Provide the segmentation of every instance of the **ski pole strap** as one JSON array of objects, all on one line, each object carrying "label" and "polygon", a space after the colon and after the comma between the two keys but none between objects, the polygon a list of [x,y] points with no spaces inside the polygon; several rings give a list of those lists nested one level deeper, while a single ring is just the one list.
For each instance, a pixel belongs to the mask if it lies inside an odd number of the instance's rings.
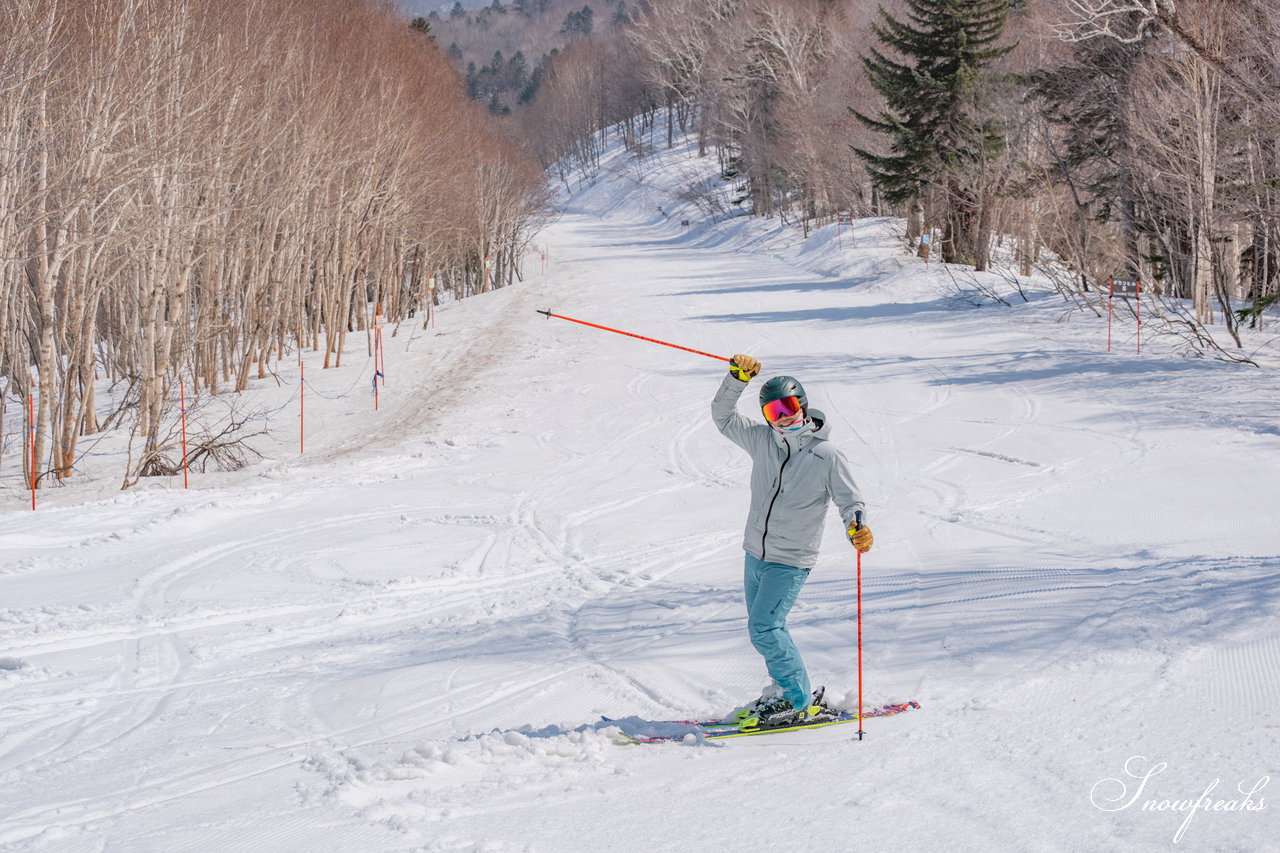
[{"label": "ski pole strap", "polygon": [[536,312],[545,315],[548,319],[553,318],[560,319],[638,339],[726,362],[731,362],[730,358],[709,353],[641,335],[553,313],[549,310],[539,310]]}]

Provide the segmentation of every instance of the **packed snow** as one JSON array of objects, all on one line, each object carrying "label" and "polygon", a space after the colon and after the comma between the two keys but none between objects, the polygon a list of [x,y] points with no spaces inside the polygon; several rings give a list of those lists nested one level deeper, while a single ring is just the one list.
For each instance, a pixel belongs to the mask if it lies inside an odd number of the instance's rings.
[{"label": "packed snow", "polygon": [[[33,513],[11,447],[0,467],[0,851],[473,851],[862,850],[1277,850],[1280,678],[1280,360],[1262,332],[1247,341],[1262,369],[1186,356],[1180,341],[1147,324],[1139,356],[1132,317],[1121,312],[1107,353],[1105,316],[1075,310],[1035,278],[1006,306],[956,291],[1009,288],[1007,280],[929,265],[906,250],[899,221],[872,219],[803,233],[776,221],[706,213],[686,192],[693,177],[723,193],[712,159],[659,146],[643,160],[612,147],[596,180],[566,187],[520,285],[444,306],[426,329],[419,318],[386,334],[386,380],[374,411],[366,347],[353,341],[343,367],[327,371],[307,352],[306,454],[298,453],[298,372],[282,371],[227,401],[271,428],[254,442],[265,457],[242,471],[149,481],[120,493],[118,457],[87,457],[66,487],[43,491]],[[829,418],[866,499],[876,545],[863,561],[865,704],[919,701],[920,710],[852,725],[725,741],[623,746],[621,734],[659,721],[716,716],[757,695],[768,679],[746,636],[740,585],[748,458],[715,431],[708,411],[724,362],[543,316],[539,308],[721,355],[754,354],[767,374],[795,374]],[[843,708],[857,707],[854,555],[831,510],[821,558],[790,619],[811,674]],[[228,407],[210,405],[192,417],[214,419]]]}]

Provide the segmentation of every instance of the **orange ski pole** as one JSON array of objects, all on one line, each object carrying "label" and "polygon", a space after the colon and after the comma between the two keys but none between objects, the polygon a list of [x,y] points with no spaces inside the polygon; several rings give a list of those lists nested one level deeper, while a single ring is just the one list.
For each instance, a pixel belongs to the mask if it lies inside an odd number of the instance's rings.
[{"label": "orange ski pole", "polygon": [[[858,715],[859,729],[857,733],[858,739],[862,740],[864,733],[862,726],[863,720],[863,661],[862,638],[862,552],[857,550],[857,578],[856,587],[857,609],[857,657],[858,679]],[[861,512],[857,512],[855,519],[856,529],[861,529]]]},{"label": "orange ski pole", "polygon": [[569,317],[553,313],[548,310],[541,310],[537,312],[550,318],[554,317],[587,326],[662,345],[723,361],[730,362],[730,358],[701,351],[660,340]]}]

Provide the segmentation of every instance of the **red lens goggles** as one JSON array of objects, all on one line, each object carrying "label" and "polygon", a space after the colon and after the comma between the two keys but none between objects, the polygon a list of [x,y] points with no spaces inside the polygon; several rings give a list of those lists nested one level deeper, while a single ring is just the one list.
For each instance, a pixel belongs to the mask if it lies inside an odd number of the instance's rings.
[{"label": "red lens goggles", "polygon": [[792,396],[768,402],[762,406],[765,419],[771,423],[785,417],[792,416],[802,411],[802,406],[798,397]]}]

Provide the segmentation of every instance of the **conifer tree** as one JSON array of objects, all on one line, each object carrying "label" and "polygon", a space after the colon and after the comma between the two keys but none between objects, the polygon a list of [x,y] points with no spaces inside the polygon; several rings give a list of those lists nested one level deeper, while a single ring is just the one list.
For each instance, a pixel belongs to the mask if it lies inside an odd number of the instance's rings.
[{"label": "conifer tree", "polygon": [[506,68],[505,88],[519,93],[528,84],[528,72],[527,61],[522,51],[517,50],[508,62]]},{"label": "conifer tree", "polygon": [[593,28],[593,22],[594,14],[592,8],[587,4],[579,11],[568,13],[560,31],[563,34],[576,35],[591,35]]},{"label": "conifer tree", "polygon": [[[1101,39],[1077,45],[1071,62],[1036,73],[1034,93],[1039,97],[1044,115],[1061,134],[1061,144],[1054,148],[1056,174],[1069,185],[1081,226],[1095,220],[1115,223],[1124,274],[1142,278],[1143,272],[1139,265],[1137,196],[1143,157],[1137,149],[1129,104],[1139,85],[1136,71],[1148,46]],[[1098,280],[1106,271],[1092,268],[1091,229],[1079,226],[1070,238],[1072,263]]]},{"label": "conifer tree", "polygon": [[548,55],[544,54],[536,64],[525,86],[520,92],[517,98],[517,103],[523,105],[529,102],[538,92],[551,61]]},{"label": "conifer tree", "polygon": [[881,43],[903,59],[893,59],[874,47],[862,63],[869,81],[885,100],[886,109],[874,118],[852,111],[866,126],[890,137],[887,155],[854,148],[884,199],[891,204],[919,205],[927,194],[937,203],[944,230],[942,246],[944,260],[985,266],[987,236],[982,225],[983,194],[973,178],[974,169],[1000,150],[1003,142],[993,122],[982,110],[983,69],[1013,48],[998,45],[1008,9],[1008,0],[906,0],[906,21],[900,21],[880,7],[880,20],[872,29]]}]

